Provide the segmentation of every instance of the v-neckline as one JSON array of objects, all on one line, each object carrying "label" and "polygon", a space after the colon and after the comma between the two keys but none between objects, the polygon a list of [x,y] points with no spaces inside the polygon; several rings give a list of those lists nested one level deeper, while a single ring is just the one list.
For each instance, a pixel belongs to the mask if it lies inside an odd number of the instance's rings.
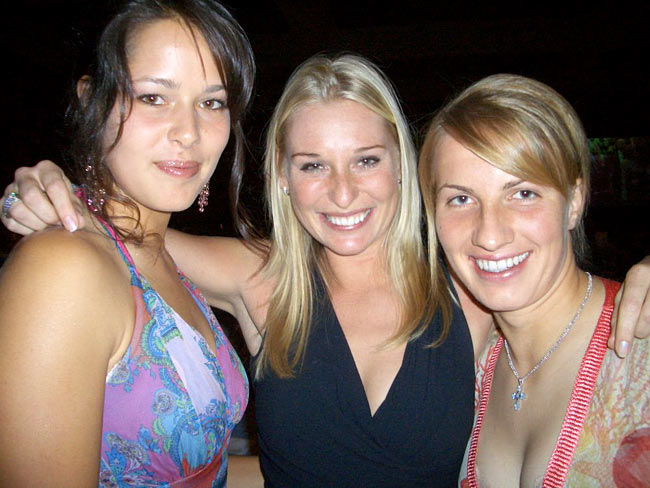
[{"label": "v-neckline", "polygon": [[[366,391],[362,379],[346,336],[337,315],[331,299],[324,286],[322,289],[324,298],[326,301],[326,310],[331,319],[325,321],[325,324],[333,324],[334,337],[338,337],[343,354],[344,364],[342,368],[343,372],[339,377],[339,382],[345,383],[348,389],[353,391],[354,397],[348,402],[353,401],[355,405],[350,405],[359,411],[363,410],[363,415],[371,422],[378,422],[381,417],[381,412],[385,410],[385,406],[391,399],[405,367],[406,360],[410,350],[411,344],[407,342],[400,366],[392,381],[384,399],[372,414]],[[352,372],[351,377],[347,373],[348,371]]]}]

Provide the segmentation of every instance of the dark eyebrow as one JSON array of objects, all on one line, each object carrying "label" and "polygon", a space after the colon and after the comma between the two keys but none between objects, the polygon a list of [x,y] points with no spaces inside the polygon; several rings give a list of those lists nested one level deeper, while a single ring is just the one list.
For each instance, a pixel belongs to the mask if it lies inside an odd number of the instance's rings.
[{"label": "dark eyebrow", "polygon": [[170,89],[174,89],[178,88],[178,84],[173,81],[169,79],[162,78],[148,77],[142,77],[132,81],[135,82],[147,82],[161,85],[165,87]]},{"label": "dark eyebrow", "polygon": [[[177,89],[179,86],[179,84],[170,79],[150,77],[143,77],[132,81],[137,82],[147,82],[161,85],[169,89]],[[223,91],[226,89],[223,85],[216,84],[207,86],[203,93],[213,93]]]}]

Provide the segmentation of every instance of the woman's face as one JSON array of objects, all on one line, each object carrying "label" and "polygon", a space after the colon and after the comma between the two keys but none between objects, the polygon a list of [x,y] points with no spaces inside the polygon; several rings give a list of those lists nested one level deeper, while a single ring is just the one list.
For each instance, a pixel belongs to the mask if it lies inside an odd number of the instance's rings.
[{"label": "woman's face", "polygon": [[[229,138],[230,121],[225,88],[209,47],[199,32],[194,31],[194,39],[188,28],[173,20],[161,20],[140,28],[133,34],[128,44],[128,63],[134,94],[132,109],[123,126],[123,132],[117,144],[108,154],[106,160],[119,191],[134,200],[142,212],[152,211],[166,213],[182,210],[190,206],[203,186],[209,179]],[[116,104],[107,123],[105,142],[108,149],[115,139],[119,123],[119,108]]]},{"label": "woman's face", "polygon": [[450,136],[444,134],[434,156],[434,172],[436,183],[436,231],[450,265],[460,280],[479,301],[488,308],[495,311],[519,310],[532,305],[543,299],[559,282],[559,277],[574,263],[568,230],[575,226],[582,210],[582,195],[577,185],[570,203],[554,188],[524,181],[493,166],[470,151]]},{"label": "woman's face", "polygon": [[346,100],[304,104],[288,119],[282,163],[286,172],[281,179],[281,184],[287,187],[296,216],[309,234],[324,246],[327,253],[343,256],[373,255],[380,249],[396,211],[399,195],[399,149],[386,121],[381,117],[357,102]]}]

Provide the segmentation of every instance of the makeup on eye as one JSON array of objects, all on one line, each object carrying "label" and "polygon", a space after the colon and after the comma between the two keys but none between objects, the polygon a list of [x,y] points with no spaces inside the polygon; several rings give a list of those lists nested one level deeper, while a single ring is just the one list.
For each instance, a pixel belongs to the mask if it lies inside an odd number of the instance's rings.
[{"label": "makeup on eye", "polygon": [[368,157],[363,157],[358,160],[358,165],[360,166],[367,167],[371,167],[375,166],[380,162],[380,158],[375,156],[366,156]]},{"label": "makeup on eye", "polygon": [[227,109],[227,104],[225,99],[216,98],[212,98],[207,100],[202,101],[199,105],[203,108],[205,108],[211,111],[215,111],[220,110]]},{"label": "makeup on eye", "polygon": [[143,94],[145,95],[137,96],[137,99],[146,104],[151,105],[162,105],[165,101],[163,97],[159,95],[155,94]]},{"label": "makeup on eye", "polygon": [[[365,168],[371,168],[377,166],[381,162],[381,158],[376,156],[368,156],[366,157],[362,157],[357,160],[355,164],[360,167]],[[320,162],[308,162],[300,165],[299,168],[302,171],[307,172],[325,168],[325,164]]]},{"label": "makeup on eye", "polygon": [[305,163],[301,165],[300,166],[300,171],[307,172],[311,172],[323,168],[323,164],[319,162],[308,162],[310,163]]}]

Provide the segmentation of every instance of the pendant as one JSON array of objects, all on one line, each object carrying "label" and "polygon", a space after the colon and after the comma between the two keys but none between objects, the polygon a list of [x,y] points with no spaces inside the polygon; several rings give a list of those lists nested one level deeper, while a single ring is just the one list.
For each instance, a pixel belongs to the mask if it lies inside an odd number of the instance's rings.
[{"label": "pendant", "polygon": [[514,411],[518,411],[520,409],[521,405],[521,401],[525,399],[526,397],[525,393],[523,393],[522,388],[523,381],[522,379],[518,379],[518,383],[516,391],[511,395],[511,397],[514,401],[513,405]]}]

